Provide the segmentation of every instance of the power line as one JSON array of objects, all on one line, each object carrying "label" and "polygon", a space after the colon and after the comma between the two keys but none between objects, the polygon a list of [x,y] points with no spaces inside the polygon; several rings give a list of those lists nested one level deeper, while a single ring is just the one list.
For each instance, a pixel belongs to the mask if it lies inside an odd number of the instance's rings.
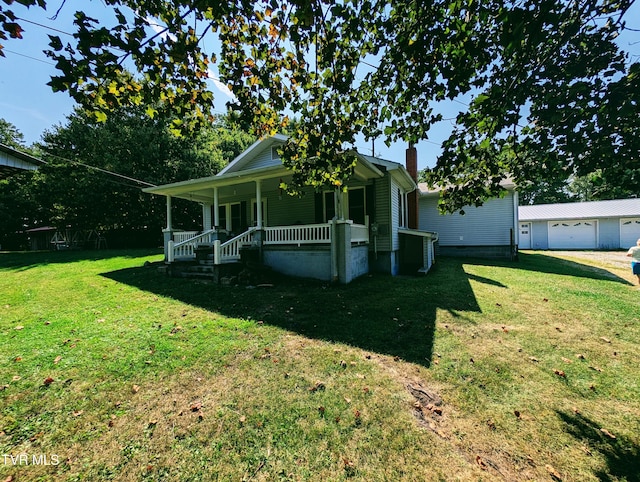
[{"label": "power line", "polygon": [[50,65],[55,66],[55,64],[51,62],[27,55],[17,52],[4,48],[3,51],[9,53],[23,57],[36,61]]},{"label": "power line", "polygon": [[75,164],[107,174],[112,176],[117,177],[143,185],[150,187],[156,187],[157,185],[143,181],[121,174],[86,164],[79,161],[75,161],[64,157],[49,153],[47,154],[52,157],[74,164]]},{"label": "power line", "polygon": [[60,33],[70,36],[73,36],[73,34],[42,24],[25,19],[24,18],[16,17],[17,20],[28,23],[47,29]]}]

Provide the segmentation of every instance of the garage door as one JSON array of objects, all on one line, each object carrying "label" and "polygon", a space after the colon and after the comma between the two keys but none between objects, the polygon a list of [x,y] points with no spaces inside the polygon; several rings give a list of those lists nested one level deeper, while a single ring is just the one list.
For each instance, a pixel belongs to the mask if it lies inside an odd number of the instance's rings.
[{"label": "garage door", "polygon": [[620,233],[621,243],[620,247],[626,249],[632,246],[636,245],[637,241],[640,237],[640,218],[627,218],[625,219],[621,219]]},{"label": "garage door", "polygon": [[593,249],[597,247],[596,221],[592,220],[584,221],[550,221],[548,233],[549,239],[549,248],[554,249]]}]

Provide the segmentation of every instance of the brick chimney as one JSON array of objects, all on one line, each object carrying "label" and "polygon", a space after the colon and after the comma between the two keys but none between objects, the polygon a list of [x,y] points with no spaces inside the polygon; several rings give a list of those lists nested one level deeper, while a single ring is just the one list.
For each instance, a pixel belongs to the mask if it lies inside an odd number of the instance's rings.
[{"label": "brick chimney", "polygon": [[[408,207],[408,228],[413,229],[418,229],[419,211],[419,191],[417,188],[412,192],[408,193],[407,197]],[[406,168],[409,174],[416,183],[416,185],[418,181],[417,150],[411,142],[406,152]]]}]

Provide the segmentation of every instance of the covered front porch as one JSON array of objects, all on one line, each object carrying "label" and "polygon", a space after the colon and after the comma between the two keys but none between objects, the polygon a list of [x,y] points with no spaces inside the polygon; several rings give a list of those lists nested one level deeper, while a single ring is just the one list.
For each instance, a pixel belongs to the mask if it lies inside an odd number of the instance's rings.
[{"label": "covered front porch", "polygon": [[[166,196],[166,214],[167,224],[164,233],[165,263],[170,264],[192,262],[216,266],[239,262],[244,252],[253,251],[252,257],[258,256],[260,263],[284,274],[347,283],[368,271],[369,219],[365,206],[365,186],[371,178],[383,176],[374,165],[357,168],[353,187],[345,189],[333,189],[318,193],[311,189],[299,198],[289,196],[281,188],[282,183],[289,181],[290,173],[281,166],[253,169],[146,189],[145,191]],[[174,198],[186,199],[202,204],[202,229],[198,231],[174,231],[172,202]]]}]

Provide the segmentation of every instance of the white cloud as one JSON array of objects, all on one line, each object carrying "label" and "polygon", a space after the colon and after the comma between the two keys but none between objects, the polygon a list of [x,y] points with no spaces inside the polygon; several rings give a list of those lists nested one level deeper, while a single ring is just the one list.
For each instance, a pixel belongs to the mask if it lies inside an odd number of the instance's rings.
[{"label": "white cloud", "polygon": [[208,78],[213,81],[214,85],[218,91],[230,98],[234,102],[237,100],[235,96],[232,92],[228,87],[228,86],[221,82],[219,78],[210,70],[208,72]]}]

